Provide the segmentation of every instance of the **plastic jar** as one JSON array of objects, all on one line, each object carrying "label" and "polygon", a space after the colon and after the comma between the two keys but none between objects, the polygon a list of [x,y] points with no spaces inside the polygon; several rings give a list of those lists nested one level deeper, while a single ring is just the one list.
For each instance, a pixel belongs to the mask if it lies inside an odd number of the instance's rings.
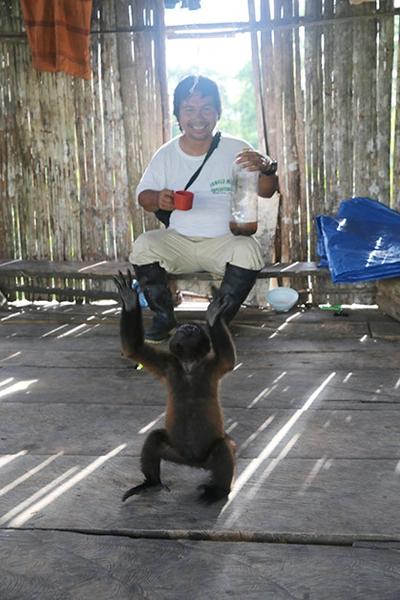
[{"label": "plastic jar", "polygon": [[[235,235],[242,235],[249,236],[253,234],[257,231],[258,223],[258,191],[259,171],[250,171],[243,167],[235,161],[232,166],[231,187],[231,209],[230,230]],[[244,148],[243,151],[248,151],[250,148]]]}]

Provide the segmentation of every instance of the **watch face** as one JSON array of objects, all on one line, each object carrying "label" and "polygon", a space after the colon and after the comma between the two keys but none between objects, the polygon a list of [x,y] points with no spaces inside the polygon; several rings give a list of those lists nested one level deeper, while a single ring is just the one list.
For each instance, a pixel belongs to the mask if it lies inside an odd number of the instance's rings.
[{"label": "watch face", "polygon": [[272,175],[276,173],[277,169],[277,161],[275,160],[273,160],[269,168],[261,172],[265,175]]}]

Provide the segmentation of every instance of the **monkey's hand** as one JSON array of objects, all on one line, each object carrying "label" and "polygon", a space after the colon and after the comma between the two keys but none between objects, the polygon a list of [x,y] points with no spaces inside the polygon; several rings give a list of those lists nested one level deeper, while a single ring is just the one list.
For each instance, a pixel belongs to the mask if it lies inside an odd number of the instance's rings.
[{"label": "monkey's hand", "polygon": [[214,286],[211,286],[212,293],[213,299],[210,303],[207,310],[207,321],[210,327],[213,327],[225,309],[228,305],[229,299],[227,295],[223,295],[220,290]]},{"label": "monkey's hand", "polygon": [[222,294],[220,290],[212,286],[213,299],[210,303],[207,310],[207,317],[208,333],[210,337],[214,354],[215,367],[216,371],[214,372],[219,378],[234,368],[236,360],[236,356],[235,347],[231,336],[227,326],[224,320],[223,314],[228,305],[231,297],[227,294]]},{"label": "monkey's hand", "polygon": [[122,503],[128,498],[134,495],[137,495],[143,492],[151,491],[157,491],[164,490],[170,493],[170,488],[166,485],[162,484],[161,482],[155,483],[146,480],[142,483],[132,488],[125,492],[122,498]]},{"label": "monkey's hand", "polygon": [[118,276],[114,276],[113,278],[118,290],[119,295],[124,307],[127,312],[133,312],[137,310],[138,304],[138,295],[136,290],[132,288],[133,279],[131,271],[128,268],[126,277],[123,275],[121,271],[118,272]]}]

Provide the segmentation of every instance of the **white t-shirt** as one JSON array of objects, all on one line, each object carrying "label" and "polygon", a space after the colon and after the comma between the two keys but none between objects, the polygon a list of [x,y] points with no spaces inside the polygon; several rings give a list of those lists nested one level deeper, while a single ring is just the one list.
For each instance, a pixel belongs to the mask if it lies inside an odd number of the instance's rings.
[{"label": "white t-shirt", "polygon": [[[235,159],[236,154],[251,146],[244,140],[223,133],[218,146],[206,162],[198,177],[189,189],[194,193],[193,207],[190,211],[174,210],[171,215],[169,227],[186,236],[215,237],[229,233],[231,178],[232,165]],[[192,156],[183,152],[179,145],[179,136],[169,141],[157,150],[142,177],[136,191],[136,195],[145,190],[156,190],[169,189],[174,191],[183,190],[188,181],[202,163],[206,156]]]}]

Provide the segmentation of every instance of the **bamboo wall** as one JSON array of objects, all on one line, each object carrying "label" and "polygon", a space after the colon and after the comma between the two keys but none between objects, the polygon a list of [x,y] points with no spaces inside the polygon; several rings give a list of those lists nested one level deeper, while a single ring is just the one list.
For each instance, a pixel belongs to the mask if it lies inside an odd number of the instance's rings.
[{"label": "bamboo wall", "polygon": [[[144,214],[135,206],[134,189],[153,152],[170,134],[165,62],[163,0],[93,0],[91,47],[92,81],[83,81],[64,74],[34,72],[18,0],[0,4],[0,257],[69,260],[127,260],[132,241],[142,230],[159,226],[152,215]],[[299,0],[273,0],[273,14],[267,0],[248,0],[250,19],[246,30],[252,33],[254,80],[259,109],[260,148],[267,142],[270,154],[278,159],[281,200],[275,258],[282,261],[315,260],[316,237],[314,219],[317,214],[334,214],[341,200],[366,195],[400,210],[400,117],[400,85],[398,51],[399,17],[390,0],[353,6],[346,0],[304,0],[305,15],[299,15]]]},{"label": "bamboo wall", "polygon": [[[354,6],[347,0],[305,0],[305,14],[299,16],[299,2],[295,0],[274,0],[274,19],[271,25],[270,3],[261,1],[260,45],[259,49],[262,77],[262,93],[270,153],[278,157],[280,178],[281,206],[277,252],[277,258],[283,261],[317,260],[315,216],[321,214],[335,215],[340,202],[355,197],[370,197],[400,211],[399,126],[400,62],[398,58],[399,15],[395,13],[392,0],[380,0],[378,10],[375,2]],[[336,302],[345,295],[349,301],[373,302],[375,286],[370,283],[352,286],[336,286],[319,279],[314,285],[314,294],[328,295]]]},{"label": "bamboo wall", "polygon": [[[166,138],[168,120],[162,100],[166,95],[164,47],[161,14],[154,1],[93,0],[91,51],[92,80],[86,81],[61,73],[36,72],[33,68],[30,51],[23,29],[23,20],[19,1],[0,3],[0,256],[14,258],[68,260],[126,259],[134,237],[146,226],[142,213],[135,207],[134,192],[142,172],[155,150]],[[151,30],[129,33],[129,26],[139,27],[156,23]],[[154,226],[155,218],[150,216],[147,227]]]},{"label": "bamboo wall", "polygon": [[[396,209],[400,210],[399,179],[399,102],[392,110],[392,93],[399,94],[398,29],[399,22],[394,13],[392,0],[380,0],[378,10],[373,2],[357,6],[351,5],[348,0],[305,0],[305,16],[299,18],[298,0],[275,0],[275,18],[271,28],[269,2],[261,2],[261,45],[260,53],[263,77],[263,103],[265,107],[269,146],[272,154],[279,156],[282,203],[280,259],[285,260],[306,260],[308,255],[315,259],[316,234],[312,219],[317,214],[334,214],[341,200],[356,196],[376,199]],[[397,83],[397,90],[391,87]]]}]

